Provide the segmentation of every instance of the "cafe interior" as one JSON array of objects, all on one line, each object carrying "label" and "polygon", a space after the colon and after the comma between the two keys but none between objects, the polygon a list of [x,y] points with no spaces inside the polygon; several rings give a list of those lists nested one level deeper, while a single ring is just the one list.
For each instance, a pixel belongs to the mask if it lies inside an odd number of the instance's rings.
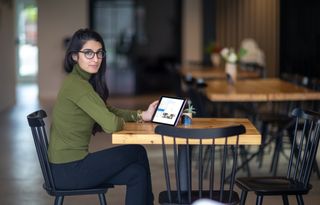
[{"label": "cafe interior", "polygon": [[[46,111],[45,127],[49,132],[52,110],[61,84],[66,75],[63,69],[63,58],[71,36],[78,28],[90,28],[100,33],[106,45],[107,67],[106,80],[110,95],[107,103],[120,108],[146,110],[149,104],[162,96],[181,97],[191,103],[192,109],[191,126],[207,120],[211,122],[210,128],[225,127],[242,122],[247,131],[241,134],[238,143],[224,147],[239,147],[234,175],[221,177],[226,185],[235,184],[232,188],[239,198],[246,194],[245,204],[260,204],[263,194],[263,204],[302,204],[315,205],[320,203],[320,155],[317,150],[320,133],[320,71],[318,61],[320,57],[320,1],[312,0],[128,0],[0,0],[0,40],[2,47],[0,51],[1,68],[0,83],[0,128],[1,132],[0,155],[0,203],[6,205],[30,204],[39,205],[56,204],[55,195],[51,196],[43,187],[44,179],[27,115],[41,109]],[[126,144],[141,144],[146,148],[150,163],[155,204],[161,204],[159,193],[167,189],[160,134],[155,136],[153,123],[143,122],[141,126],[151,127],[151,134],[140,141],[135,141],[130,129],[123,133],[99,133],[91,138],[89,152]],[[215,161],[222,167],[225,158],[217,143],[220,154],[212,158],[209,153],[215,145],[205,145],[196,141],[191,147],[191,170],[199,172],[205,184],[212,179],[203,173],[210,169],[197,163]],[[297,170],[299,190],[291,191],[273,178],[280,176],[288,177],[290,164],[294,167],[301,166]],[[125,186],[116,185],[107,189],[105,196],[107,204],[125,204]],[[99,198],[94,194],[64,196],[64,204],[99,204]],[[309,164],[295,162],[299,157],[294,145],[301,142],[304,136],[308,142],[314,137],[313,149],[308,144],[301,152],[308,150],[305,159]],[[263,191],[256,191],[250,185],[262,183]],[[250,182],[258,176],[267,176],[269,180]],[[301,119],[306,119],[313,122],[302,127]],[[241,204],[239,199],[232,203],[222,200],[223,204]],[[211,201],[197,204],[209,205],[215,203]],[[198,185],[194,185],[193,189],[199,191]],[[215,177],[221,176],[214,172]],[[174,158],[174,154],[167,156]]]}]

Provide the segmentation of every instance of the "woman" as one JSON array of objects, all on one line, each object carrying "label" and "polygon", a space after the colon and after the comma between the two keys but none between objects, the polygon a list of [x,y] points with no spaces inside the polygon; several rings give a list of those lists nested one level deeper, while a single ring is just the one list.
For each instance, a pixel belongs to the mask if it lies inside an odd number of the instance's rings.
[{"label": "woman", "polygon": [[53,110],[48,154],[52,167],[56,185],[59,188],[83,188],[96,186],[102,184],[127,185],[126,200],[126,204],[137,204],[141,205],[148,204],[153,204],[153,197],[149,164],[146,152],[143,146],[137,145],[133,145],[121,146],[92,153],[87,152],[91,136],[100,131],[111,133],[122,129],[125,121],[150,121],[158,101],[151,103],[146,111],[138,111],[119,109],[113,107],[107,104],[108,92],[105,80],[106,64],[105,46],[103,40],[99,34],[94,31],[87,29],[81,29],[76,31],[70,41],[65,57],[65,70],[69,74],[64,81]]}]

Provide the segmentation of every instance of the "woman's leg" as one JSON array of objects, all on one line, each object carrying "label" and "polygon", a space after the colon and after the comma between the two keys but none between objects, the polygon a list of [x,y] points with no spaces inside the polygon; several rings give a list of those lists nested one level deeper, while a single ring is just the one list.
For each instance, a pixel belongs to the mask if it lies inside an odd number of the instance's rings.
[{"label": "woman's leg", "polygon": [[109,183],[114,184],[125,184],[127,185],[126,194],[126,205],[152,205],[153,203],[153,198],[152,191],[149,185],[148,184],[148,176],[146,171],[144,167],[137,163],[134,163],[128,166],[118,174],[108,180]]},{"label": "woman's leg", "polygon": [[[127,185],[127,202],[137,200],[131,198],[145,197],[141,200],[148,200],[147,204],[153,204],[153,200],[150,169],[146,152],[143,146],[137,145],[126,145],[104,150],[90,154],[84,159],[76,162],[70,163],[66,166],[62,165],[53,165],[57,186],[63,188],[82,188],[96,186],[105,183],[109,183],[123,185]],[[141,182],[137,182],[136,178],[140,177]],[[144,192],[142,195],[134,192]],[[142,189],[138,188],[140,187],[145,187]],[[132,187],[137,187],[137,190]],[[141,180],[142,177],[145,180]]]}]

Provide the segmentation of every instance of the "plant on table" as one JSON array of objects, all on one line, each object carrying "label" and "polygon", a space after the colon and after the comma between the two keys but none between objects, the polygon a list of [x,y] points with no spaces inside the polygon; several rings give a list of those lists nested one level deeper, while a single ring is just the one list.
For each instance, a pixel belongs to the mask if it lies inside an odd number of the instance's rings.
[{"label": "plant on table", "polygon": [[195,108],[192,104],[191,100],[188,100],[187,103],[187,105],[188,103],[187,108],[184,109],[184,113],[187,113],[196,114]]},{"label": "plant on table", "polygon": [[236,61],[239,61],[247,52],[246,50],[242,48],[237,52],[232,48],[226,48],[228,47],[224,48],[223,48],[220,53],[222,57],[227,63],[231,63],[234,64],[238,62]]}]

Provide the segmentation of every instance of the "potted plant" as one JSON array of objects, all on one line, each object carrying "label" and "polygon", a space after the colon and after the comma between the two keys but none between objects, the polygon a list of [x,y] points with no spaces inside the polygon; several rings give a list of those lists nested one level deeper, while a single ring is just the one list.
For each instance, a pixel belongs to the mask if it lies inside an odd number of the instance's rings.
[{"label": "potted plant", "polygon": [[248,52],[243,48],[239,49],[239,51],[237,52],[232,48],[223,48],[220,52],[220,53],[222,57],[226,62],[227,63],[231,63],[235,64]]},{"label": "potted plant", "polygon": [[237,52],[232,48],[223,48],[220,53],[222,57],[225,61],[225,71],[231,83],[233,83],[236,81],[237,77],[237,67],[236,63],[246,54],[246,50],[242,48]]},{"label": "potted plant", "polygon": [[205,50],[206,50],[206,52],[210,55],[211,59],[211,61],[214,67],[219,67],[221,62],[221,60],[220,53],[222,49],[219,44],[220,43],[218,43],[214,41],[213,41],[209,43]]},{"label": "potted plant", "polygon": [[187,106],[184,110],[183,114],[182,115],[182,123],[185,125],[189,125],[193,122],[192,121],[193,114],[196,114],[195,108],[192,104],[191,100],[188,100],[187,102]]}]

